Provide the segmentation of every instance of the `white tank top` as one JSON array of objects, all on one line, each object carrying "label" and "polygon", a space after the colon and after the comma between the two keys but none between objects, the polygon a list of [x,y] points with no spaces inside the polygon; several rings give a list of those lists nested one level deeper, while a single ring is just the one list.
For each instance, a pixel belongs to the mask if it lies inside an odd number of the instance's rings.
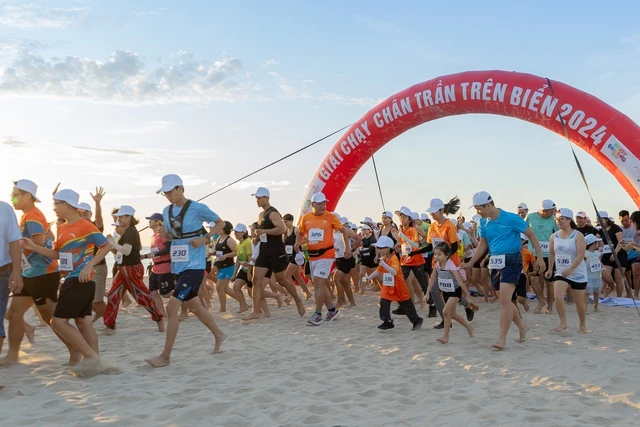
[{"label": "white tank top", "polygon": [[[572,234],[567,239],[560,238],[560,233],[556,232],[554,236],[555,263],[556,267],[556,276],[559,276],[564,271],[570,267],[576,258],[577,252],[575,237],[579,231],[573,230]],[[580,264],[567,279],[579,283],[583,283],[587,282],[587,269],[585,261],[583,259]]]},{"label": "white tank top", "polygon": [[345,249],[344,240],[341,232],[335,230],[333,235],[334,239],[335,257],[336,258],[344,258],[345,254]]}]

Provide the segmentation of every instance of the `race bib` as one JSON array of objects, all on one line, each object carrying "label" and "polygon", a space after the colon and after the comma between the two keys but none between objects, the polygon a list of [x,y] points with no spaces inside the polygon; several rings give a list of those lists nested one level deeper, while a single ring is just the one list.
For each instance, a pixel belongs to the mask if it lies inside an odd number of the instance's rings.
[{"label": "race bib", "polygon": [[311,243],[318,243],[323,241],[324,239],[324,231],[323,229],[319,229],[315,228],[317,229],[310,229],[309,231],[308,238]]},{"label": "race bib", "polygon": [[171,250],[171,262],[185,262],[189,261],[189,245],[172,245]]},{"label": "race bib", "polygon": [[160,250],[156,247],[152,247],[151,250],[151,251],[153,254],[157,254],[159,251]]},{"label": "race bib", "polygon": [[303,255],[302,252],[298,252],[300,253],[296,254],[295,259],[296,264],[300,266],[304,265],[305,260]]},{"label": "race bib", "polygon": [[568,268],[571,264],[571,257],[568,255],[556,255],[555,260],[556,265],[558,269],[564,269]]},{"label": "race bib", "polygon": [[442,243],[445,243],[445,240],[441,238],[432,238],[431,241],[432,241],[432,245],[434,248],[438,245]]},{"label": "race bib", "polygon": [[223,252],[222,251],[218,251],[217,253],[216,251],[215,257],[216,255],[216,260],[219,261],[220,261],[223,255]]},{"label": "race bib", "polygon": [[286,244],[285,249],[286,254],[290,255],[293,254],[293,245],[287,245]]},{"label": "race bib", "polygon": [[59,252],[59,270],[62,271],[69,271],[67,272],[73,271],[73,257],[72,253]]},{"label": "race bib", "polygon": [[392,274],[388,273],[383,273],[383,282],[382,280],[383,286],[392,287],[394,287],[395,283],[394,282],[394,277]]},{"label": "race bib", "polygon": [[488,268],[491,269],[504,269],[506,265],[505,256],[506,255],[492,255],[489,260],[489,264]]},{"label": "race bib", "polygon": [[267,241],[267,235],[265,234],[261,234],[259,240],[261,241],[259,242],[266,243]]},{"label": "race bib", "polygon": [[589,267],[591,272],[601,272],[602,270],[602,265],[600,261],[598,260],[593,260],[589,262]]},{"label": "race bib", "polygon": [[341,247],[342,246],[338,246],[336,247],[335,248],[335,257],[338,258],[343,258],[345,255],[345,248]]},{"label": "race bib", "polygon": [[123,254],[121,252],[117,252],[115,256],[115,262],[118,264],[122,264],[123,258]]},{"label": "race bib", "polygon": [[29,269],[32,268],[32,267],[27,258],[23,253],[21,256],[21,269],[24,273],[24,271]]},{"label": "race bib", "polygon": [[402,254],[408,257],[412,250],[412,248],[410,245],[406,244],[402,244],[401,246],[402,250]]},{"label": "race bib", "polygon": [[602,253],[605,254],[610,254],[612,253],[611,248],[608,244],[606,244],[603,246],[603,250]]},{"label": "race bib", "polygon": [[542,252],[544,253],[548,253],[549,249],[549,242],[547,241],[540,241],[539,244]]},{"label": "race bib", "polygon": [[455,288],[454,281],[453,279],[444,279],[438,278],[438,284],[441,291],[446,292],[455,292]]}]

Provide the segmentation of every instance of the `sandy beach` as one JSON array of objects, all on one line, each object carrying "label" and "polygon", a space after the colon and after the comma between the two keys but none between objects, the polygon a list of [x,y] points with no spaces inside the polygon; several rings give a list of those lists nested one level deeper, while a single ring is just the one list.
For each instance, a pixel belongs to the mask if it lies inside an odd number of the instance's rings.
[{"label": "sandy beach", "polygon": [[120,426],[139,425],[187,426],[194,425],[245,426],[472,425],[632,425],[640,421],[640,343],[637,339],[638,315],[634,309],[601,306],[601,312],[588,315],[589,335],[577,335],[577,318],[574,306],[568,306],[570,329],[561,333],[552,332],[558,316],[526,314],[525,318],[531,329],[526,343],[516,344],[517,330],[511,328],[507,349],[501,352],[490,349],[497,335],[499,304],[481,304],[475,323],[476,337],[470,340],[463,328],[455,323],[448,346],[435,342],[442,332],[431,329],[438,319],[426,319],[423,331],[411,332],[409,321],[396,315],[396,329],[384,332],[377,329],[378,297],[372,293],[357,299],[358,307],[345,309],[340,320],[312,328],[295,313],[295,306],[272,309],[273,318],[244,325],[233,301],[230,312],[216,317],[229,338],[218,356],[210,354],[214,344],[202,324],[192,317],[182,323],[170,368],[152,369],[142,359],[159,354],[164,341],[145,310],[134,304],[120,313],[116,336],[101,335],[102,325],[98,323],[102,358],[121,367],[121,374],[82,379],[72,376],[65,364],[65,349],[48,328],[38,328],[35,345],[23,344],[22,364],[0,370],[0,425],[59,425],[82,426],[112,424]]}]

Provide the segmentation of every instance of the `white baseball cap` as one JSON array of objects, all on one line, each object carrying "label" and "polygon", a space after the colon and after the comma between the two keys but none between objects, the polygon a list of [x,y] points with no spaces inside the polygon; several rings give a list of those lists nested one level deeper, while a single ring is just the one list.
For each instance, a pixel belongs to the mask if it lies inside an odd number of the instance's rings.
[{"label": "white baseball cap", "polygon": [[416,212],[413,211],[412,210],[411,215],[412,220],[418,220],[420,219],[420,215]]},{"label": "white baseball cap", "polygon": [[79,194],[72,190],[68,189],[64,189],[57,192],[53,197],[53,201],[62,201],[77,209],[79,206]]},{"label": "white baseball cap", "polygon": [[607,211],[599,211],[598,213],[601,218],[607,218],[612,221],[615,221],[613,217],[612,219],[611,215],[610,217]]},{"label": "white baseball cap", "polygon": [[546,199],[542,201],[541,206],[541,210],[547,210],[554,209],[556,208],[556,204],[551,200],[550,199]]},{"label": "white baseball cap", "polygon": [[402,206],[396,213],[398,216],[402,214],[410,218],[411,218],[412,211],[408,208],[404,206]]},{"label": "white baseball cap", "polygon": [[425,213],[420,214],[420,219],[423,221],[425,221],[429,219],[429,214],[425,212]]},{"label": "white baseball cap", "polygon": [[602,239],[596,237],[595,235],[591,234],[587,234],[585,237],[585,242],[587,246],[599,241],[602,241]]},{"label": "white baseball cap", "polygon": [[340,220],[343,225],[348,224],[349,222],[348,218],[346,217],[340,217]]},{"label": "white baseball cap", "polygon": [[238,223],[233,229],[234,232],[246,233],[248,231],[247,226],[241,223]]},{"label": "white baseball cap", "polygon": [[382,216],[385,216],[391,219],[393,219],[393,213],[389,211],[384,211],[382,214]]},{"label": "white baseball cap", "polygon": [[168,192],[172,190],[176,187],[183,185],[183,180],[177,175],[173,174],[169,174],[162,177],[162,185],[160,189],[156,193],[158,194],[164,192]]},{"label": "white baseball cap", "polygon": [[358,228],[356,224],[352,222],[348,222],[348,225],[351,230],[357,230],[357,228]]},{"label": "white baseball cap", "polygon": [[470,208],[487,204],[493,201],[492,197],[491,196],[488,192],[484,191],[480,191],[480,192],[475,193],[473,197],[473,204]]},{"label": "white baseball cap", "polygon": [[370,230],[370,231],[372,230],[370,226],[366,224],[362,224],[360,228],[363,230]]},{"label": "white baseball cap", "polygon": [[270,193],[268,189],[264,187],[259,187],[254,194],[251,194],[251,196],[260,197],[270,197]]},{"label": "white baseball cap", "polygon": [[374,246],[378,248],[393,248],[394,246],[393,240],[390,237],[386,236],[380,236],[376,243],[373,243],[373,247]]},{"label": "white baseball cap", "polygon": [[517,207],[517,209],[522,210],[528,210],[528,207],[526,203],[519,203]]},{"label": "white baseball cap", "polygon": [[312,196],[311,201],[313,203],[322,203],[328,201],[325,196],[322,192],[318,192],[320,193],[316,193]]},{"label": "white baseball cap", "polygon": [[90,212],[92,212],[92,210],[91,206],[87,203],[82,202],[84,203],[79,203],[78,209]]},{"label": "white baseball cap", "polygon": [[474,223],[478,224],[481,218],[481,216],[477,214],[472,217],[471,222]]},{"label": "white baseball cap", "polygon": [[441,199],[437,198],[433,198],[435,199],[431,199],[430,204],[426,211],[428,213],[434,213],[442,209],[444,209],[444,203]]},{"label": "white baseball cap", "polygon": [[136,210],[132,207],[127,205],[122,205],[119,209],[117,213],[113,215],[118,217],[128,215],[130,216],[134,216]]},{"label": "white baseball cap", "polygon": [[360,222],[361,224],[374,223],[373,219],[370,217],[366,217]]},{"label": "white baseball cap", "polygon": [[22,180],[14,181],[14,186],[18,189],[26,192],[31,194],[34,198],[36,202],[40,202],[36,195],[38,186],[32,181],[25,179],[20,179]]},{"label": "white baseball cap", "polygon": [[563,217],[568,218],[572,220],[574,219],[574,216],[573,211],[567,208],[561,208],[557,211],[556,216],[557,217]]},{"label": "white baseball cap", "polygon": [[463,224],[463,228],[467,230],[472,228],[472,226],[471,222],[464,222]]},{"label": "white baseball cap", "polygon": [[576,213],[576,218],[588,218],[586,212],[582,211],[580,211]]}]

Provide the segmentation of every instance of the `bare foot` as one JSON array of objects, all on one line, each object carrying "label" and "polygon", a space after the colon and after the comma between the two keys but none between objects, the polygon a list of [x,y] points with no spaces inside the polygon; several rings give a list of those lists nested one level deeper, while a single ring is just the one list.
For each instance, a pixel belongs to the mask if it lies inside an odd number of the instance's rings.
[{"label": "bare foot", "polygon": [[584,326],[579,328],[578,333],[585,334],[589,333],[588,332],[586,328],[586,326]]},{"label": "bare foot", "polygon": [[349,308],[351,308],[356,307],[356,303],[350,303],[348,307]]},{"label": "bare foot", "polygon": [[469,304],[471,309],[473,310],[471,311],[477,312],[479,311],[479,307],[473,303],[470,302]]},{"label": "bare foot", "polygon": [[181,311],[179,315],[179,321],[182,321],[188,319],[188,311],[184,310],[185,311]]},{"label": "bare foot", "polygon": [[132,304],[132,301],[131,300],[127,300],[123,302],[122,305],[123,308],[126,308]]},{"label": "bare foot", "polygon": [[598,307],[594,307],[594,312],[599,312],[599,308]]},{"label": "bare foot", "polygon": [[[282,297],[278,294],[277,293],[275,297],[278,305],[278,308],[281,308],[283,304],[283,302]],[[289,305],[288,303],[287,305]]]},{"label": "bare foot", "polygon": [[116,332],[115,329],[109,328],[105,328],[104,333],[104,335],[115,335]]},{"label": "bare foot", "polygon": [[242,313],[248,311],[249,307],[247,306],[243,307],[241,307],[239,311],[236,313]]},{"label": "bare foot", "polygon": [[169,366],[170,362],[170,359],[162,356],[159,356],[153,359],[145,359],[145,362],[149,364],[151,366],[155,368],[157,368]]},{"label": "bare foot", "polygon": [[441,337],[436,340],[442,344],[444,344],[448,343],[449,339],[448,337],[443,337],[445,336]]},{"label": "bare foot", "polygon": [[548,307],[545,312],[547,314],[552,314],[553,312],[553,307]]},{"label": "bare foot", "polygon": [[288,306],[291,305],[291,300],[293,299],[289,296],[288,296],[284,299],[284,303]]},{"label": "bare foot", "polygon": [[0,366],[8,366],[13,365],[18,363],[18,359],[16,358],[10,358],[8,355],[0,359]]},{"label": "bare foot", "polygon": [[530,308],[529,304],[526,301],[523,306],[525,311],[525,312],[529,312]]},{"label": "bare foot", "polygon": [[474,337],[474,326],[470,324],[469,325],[469,326],[467,330],[469,334],[469,337],[472,338]]},{"label": "bare foot", "polygon": [[530,329],[530,327],[529,326],[525,324],[523,329],[519,329],[519,334],[520,332],[519,339],[515,341],[522,343],[526,341],[526,335]]},{"label": "bare foot", "polygon": [[243,321],[259,320],[261,318],[261,314],[252,312],[247,316],[241,319]]},{"label": "bare foot", "polygon": [[305,299],[308,300],[312,297],[311,293],[305,293]]},{"label": "bare foot", "polygon": [[25,322],[25,334],[28,340],[31,344],[34,344],[35,340],[35,327],[27,324]]},{"label": "bare foot", "polygon": [[301,301],[296,303],[297,307],[298,313],[301,317],[304,316],[305,312],[305,308]]},{"label": "bare foot", "polygon": [[223,334],[219,337],[215,337],[215,342],[213,354],[219,354],[220,352],[220,348],[222,344],[227,338],[228,337],[226,334],[222,333]]},{"label": "bare foot", "polygon": [[505,344],[504,340],[500,340],[496,341],[492,346],[492,347],[498,350],[504,350],[505,346]]},{"label": "bare foot", "polygon": [[534,310],[534,314],[541,314],[542,312],[543,307],[544,309],[544,304],[538,304],[538,305]]},{"label": "bare foot", "polygon": [[77,364],[72,371],[75,376],[80,377],[89,378],[104,372],[105,368],[99,356],[91,359],[85,359],[80,363]]},{"label": "bare foot", "polygon": [[562,323],[560,324],[555,328],[554,327],[554,331],[559,332],[562,330],[567,329],[567,325]]},{"label": "bare foot", "polygon": [[70,352],[70,355],[69,360],[65,366],[75,366],[79,364],[83,359],[83,355],[78,351],[74,350]]},{"label": "bare foot", "polygon": [[420,304],[420,309],[424,309],[426,306],[426,301],[423,297],[423,299],[421,299]]},{"label": "bare foot", "polygon": [[162,319],[157,322],[158,327],[158,331],[161,332],[165,332],[164,319],[163,321]]},{"label": "bare foot", "polygon": [[344,306],[344,302],[339,302],[335,304],[335,307],[338,308],[342,308]]}]

